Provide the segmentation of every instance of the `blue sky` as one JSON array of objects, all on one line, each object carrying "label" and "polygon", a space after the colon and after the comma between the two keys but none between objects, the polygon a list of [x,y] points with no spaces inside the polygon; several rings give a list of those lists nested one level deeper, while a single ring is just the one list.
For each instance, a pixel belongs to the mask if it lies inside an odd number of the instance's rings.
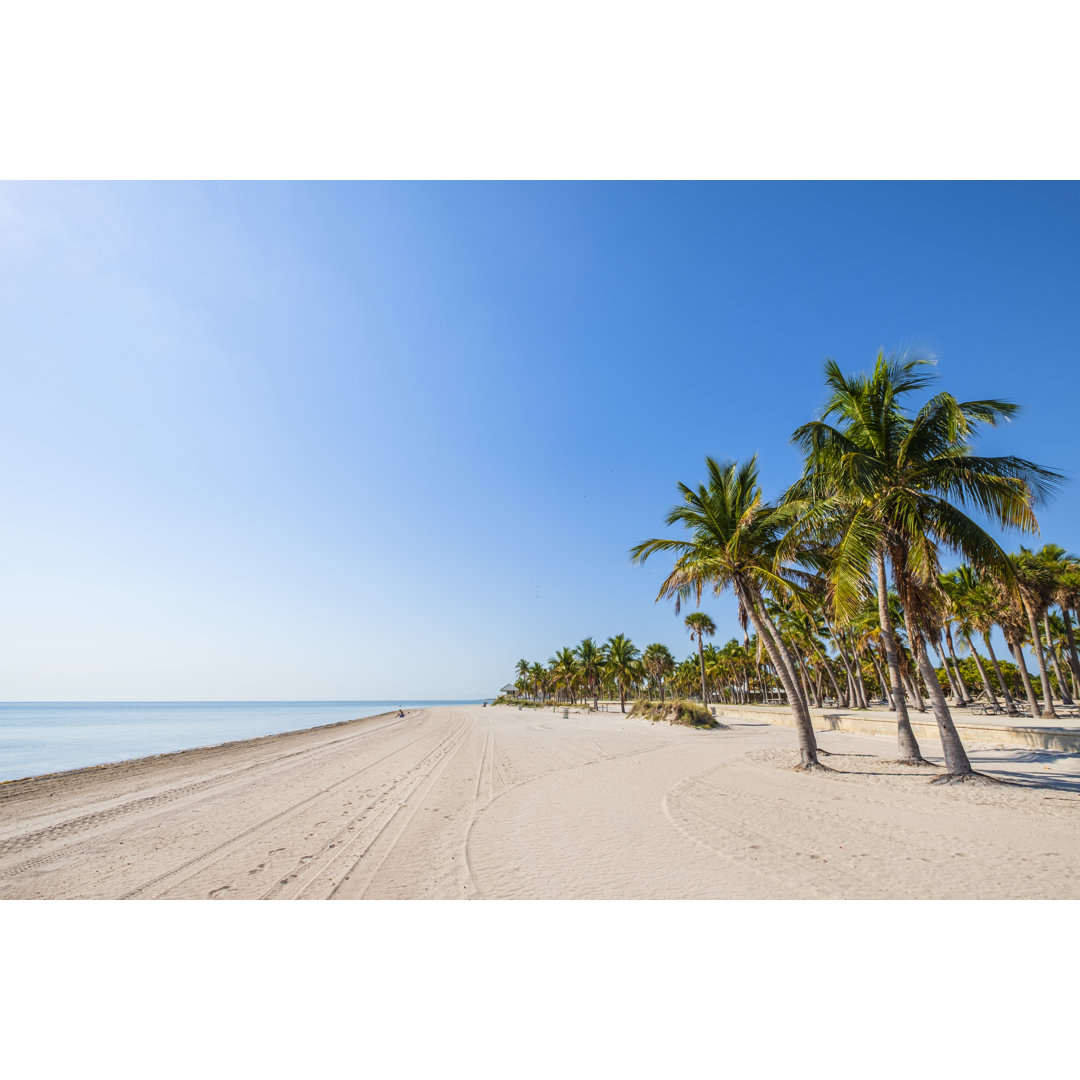
[{"label": "blue sky", "polygon": [[[4,346],[1,699],[406,698],[487,696],[511,677],[517,657],[546,661],[559,647],[620,632],[688,656],[692,645],[670,605],[653,603],[665,566],[631,567],[627,549],[662,530],[678,481],[698,483],[704,457],[759,457],[767,494],[778,494],[799,468],[788,435],[820,408],[825,357],[862,371],[881,349],[921,343],[939,353],[939,385],[963,397],[1007,397],[1026,406],[1018,421],[980,441],[988,453],[1015,453],[1075,475],[1076,364],[1080,358],[1080,185],[1073,183],[418,183],[0,184],[0,317]],[[1043,540],[1080,550],[1076,482],[1041,512]],[[707,600],[723,639],[738,632],[732,600]]]}]

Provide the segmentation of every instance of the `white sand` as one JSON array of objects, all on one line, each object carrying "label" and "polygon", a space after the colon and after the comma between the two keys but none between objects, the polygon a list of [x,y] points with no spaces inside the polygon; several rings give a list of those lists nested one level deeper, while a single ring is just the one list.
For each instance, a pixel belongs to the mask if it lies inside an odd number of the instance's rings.
[{"label": "white sand", "polygon": [[702,732],[608,714],[447,706],[202,750],[0,785],[0,898],[422,899],[427,898],[943,898],[1080,898],[1080,763],[1075,755],[968,748],[976,768],[1018,781],[1018,785],[943,787],[927,784],[934,771],[890,765],[895,740],[828,732],[819,736],[835,775],[796,774],[795,736],[791,729],[734,719],[728,731]]}]

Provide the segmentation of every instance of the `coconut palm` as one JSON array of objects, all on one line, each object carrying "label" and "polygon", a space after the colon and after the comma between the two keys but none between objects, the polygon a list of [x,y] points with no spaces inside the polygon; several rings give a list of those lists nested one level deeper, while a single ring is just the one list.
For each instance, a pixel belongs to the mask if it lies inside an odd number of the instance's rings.
[{"label": "coconut palm", "polygon": [[[792,440],[806,452],[805,475],[788,496],[804,508],[812,526],[833,540],[838,552],[830,578],[831,603],[840,614],[856,612],[876,565],[883,635],[900,719],[906,721],[906,705],[887,625],[885,564],[888,560],[906,617],[912,650],[931,699],[945,756],[947,775],[939,780],[966,780],[974,776],[927,653],[924,633],[933,631],[942,599],[937,580],[940,549],[954,550],[976,566],[994,568],[1009,578],[1014,576],[1007,557],[995,540],[963,511],[970,503],[1006,529],[1037,530],[1034,505],[1062,479],[1060,475],[1017,457],[976,457],[970,441],[982,425],[992,426],[1015,415],[1019,406],[1002,400],[958,401],[949,393],[936,394],[912,416],[901,400],[929,384],[928,359],[879,356],[871,376],[846,377],[832,359],[826,363],[826,382],[832,392],[820,420],[798,428]],[[901,731],[901,758],[920,758],[913,735],[907,748]],[[825,422],[836,415],[842,427]]]},{"label": "coconut palm", "polygon": [[534,662],[529,669],[529,673],[534,691],[534,696],[542,705],[546,694],[547,689],[550,683],[550,679],[547,670],[538,662]]},{"label": "coconut palm", "polygon": [[625,713],[626,689],[628,684],[632,684],[637,676],[639,652],[630,640],[622,634],[617,634],[605,643],[605,667],[608,675],[616,681],[619,689],[621,711]]},{"label": "coconut palm", "polygon": [[603,653],[590,636],[585,638],[574,652],[577,660],[580,673],[587,691],[594,697],[594,708],[598,708],[598,693],[603,661]]},{"label": "coconut palm", "polygon": [[579,679],[579,668],[574,650],[568,647],[564,647],[556,653],[554,657],[549,660],[549,666],[556,686],[564,688],[571,704],[576,704],[575,690]]},{"label": "coconut palm", "polygon": [[[990,575],[982,575],[965,563],[955,572],[963,590],[963,609],[973,629],[982,638],[1009,716],[1019,715],[1013,695],[993,648],[991,633],[994,625],[1000,622],[1008,606],[1003,606],[1004,593],[998,589]],[[969,642],[969,648],[974,649],[973,643]]]},{"label": "coconut palm", "polygon": [[714,622],[705,612],[695,611],[685,617],[684,622],[692,637],[697,637],[701,683],[702,704],[708,704],[708,697],[706,688],[704,655],[702,642],[704,636],[713,636],[716,629]]},{"label": "coconut palm", "polygon": [[1027,622],[1026,633],[1031,643],[1040,675],[1043,703],[1033,715],[1050,718],[1056,718],[1047,666],[1039,630],[1039,623],[1053,601],[1055,577],[1052,567],[1035,552],[1022,546],[1019,553],[1011,556],[1019,591],[1020,605]]},{"label": "coconut palm", "polygon": [[671,676],[675,669],[675,661],[668,648],[660,643],[653,643],[646,647],[643,653],[642,662],[647,675],[657,686],[659,690],[661,703],[665,701],[665,681]]},{"label": "coconut palm", "polygon": [[741,463],[730,461],[722,463],[706,457],[707,482],[695,490],[683,484],[678,485],[683,501],[667,514],[666,525],[681,525],[689,534],[689,539],[650,539],[636,545],[630,552],[633,562],[642,563],[656,553],[673,553],[677,560],[662,584],[657,599],[675,598],[676,609],[693,595],[698,603],[706,586],[718,595],[730,588],[763,641],[783,682],[795,718],[800,750],[800,769],[822,769],[808,707],[797,684],[793,662],[765,608],[765,595],[786,596],[798,587],[775,565],[776,543],[790,525],[790,517],[764,501],[759,484],[756,457]]},{"label": "coconut palm", "polygon": [[[980,654],[974,645],[973,634],[980,632],[981,597],[978,576],[972,567],[965,564],[950,573],[941,576],[941,585],[949,600],[951,620],[955,626],[962,646],[966,645],[973,658],[988,700],[994,708],[998,708],[997,696],[991,684]],[[999,683],[1004,695],[1009,693],[998,668]],[[1011,702],[1011,694],[1006,698],[1007,704]]]},{"label": "coconut palm", "polygon": [[[1076,569],[1076,560],[1057,545],[1046,544],[1035,555],[1045,574],[1047,587],[1045,597],[1047,604],[1042,616],[1042,628],[1045,635],[1046,649],[1054,669],[1063,703],[1068,706],[1073,704],[1068,685],[1063,676],[1051,624],[1050,606],[1057,604],[1061,609],[1062,617],[1058,641],[1064,636],[1065,641],[1075,646],[1075,641],[1070,638],[1071,628],[1064,600],[1069,599]],[[1077,670],[1072,669],[1074,678]]]},{"label": "coconut palm", "polygon": [[1049,657],[1055,674],[1063,704],[1069,706],[1074,705],[1073,694],[1063,673],[1069,668],[1066,653],[1067,640],[1065,634],[1065,625],[1062,617],[1047,610],[1043,617],[1041,629],[1045,652]]},{"label": "coconut palm", "polygon": [[1047,544],[1039,552],[1054,566],[1055,572],[1054,602],[1060,607],[1067,649],[1068,661],[1072,674],[1075,694],[1080,692],[1080,662],[1070,612],[1075,614],[1080,604],[1080,560],[1075,556],[1067,553],[1057,545]]}]

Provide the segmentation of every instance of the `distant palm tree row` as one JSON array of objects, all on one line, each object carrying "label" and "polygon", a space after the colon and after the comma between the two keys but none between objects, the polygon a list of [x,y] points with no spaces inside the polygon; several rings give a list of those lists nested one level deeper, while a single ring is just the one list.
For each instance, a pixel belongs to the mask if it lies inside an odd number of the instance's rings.
[{"label": "distant palm tree row", "polygon": [[575,648],[565,647],[548,660],[546,665],[521,659],[517,662],[515,687],[521,697],[541,703],[564,701],[572,705],[592,699],[594,708],[602,695],[606,701],[618,698],[623,712],[629,697],[653,696],[662,702],[672,695],[688,698],[699,694],[703,701],[743,703],[775,696],[779,683],[763,660],[753,638],[741,645],[734,638],[721,649],[701,645],[702,636],[711,636],[716,630],[711,618],[702,612],[693,612],[684,620],[692,636],[698,637],[699,653],[678,664],[665,644],[651,643],[641,652],[626,635],[618,634],[599,645],[589,636]]},{"label": "distant palm tree row", "polygon": [[[665,523],[685,529],[683,537],[645,540],[630,551],[638,563],[663,552],[675,560],[658,593],[680,605],[706,591],[735,593],[743,626],[752,623],[795,718],[802,769],[821,769],[808,705],[815,695],[811,670],[815,665],[838,699],[866,705],[867,693],[859,657],[869,655],[897,717],[900,762],[925,763],[908,718],[908,699],[920,705],[924,688],[938,723],[949,782],[975,778],[928,651],[936,650],[956,701],[966,700],[969,690],[956,663],[954,629],[970,650],[980,634],[1006,707],[1016,709],[989,647],[989,627],[999,625],[1017,663],[1032,716],[1055,716],[1046,656],[1050,654],[1062,698],[1067,690],[1048,612],[1057,603],[1075,692],[1075,651],[1070,613],[1075,614],[1076,561],[1054,546],[1010,556],[967,512],[971,508],[1004,529],[1037,532],[1036,505],[1056,489],[1062,475],[1016,456],[986,457],[975,454],[972,441],[979,430],[1012,418],[1019,406],[996,398],[962,402],[943,391],[913,409],[906,402],[931,382],[927,359],[879,355],[871,375],[846,376],[833,360],[826,363],[825,379],[830,395],[820,419],[797,428],[791,441],[804,452],[803,475],[774,503],[763,498],[755,457],[743,462],[706,460],[707,481],[695,488],[679,484],[683,501],[669,512]],[[1043,704],[1038,703],[1020,651],[1025,640],[1031,643],[1039,670]],[[962,569],[943,575],[940,559],[946,551],[964,561]],[[996,695],[988,676],[982,689],[992,700]],[[831,643],[835,662],[826,653],[824,641]]]}]

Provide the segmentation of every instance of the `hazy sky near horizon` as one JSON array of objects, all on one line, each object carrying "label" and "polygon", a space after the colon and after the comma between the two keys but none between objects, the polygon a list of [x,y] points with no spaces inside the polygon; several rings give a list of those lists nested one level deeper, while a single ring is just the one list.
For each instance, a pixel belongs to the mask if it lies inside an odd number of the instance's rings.
[{"label": "hazy sky near horizon", "polygon": [[[1026,407],[1017,421],[979,441],[985,453],[1015,453],[1076,476],[1076,369],[1080,356],[1080,185],[1073,183],[416,183],[0,183],[0,318],[4,382],[1,700],[382,698],[488,697],[512,677],[517,658],[545,661],[560,647],[621,632],[689,656],[692,645],[670,604],[653,602],[666,565],[630,566],[628,548],[661,533],[679,481],[699,483],[705,458],[759,455],[765,493],[778,495],[799,469],[789,433],[820,409],[824,358],[864,371],[880,349],[921,343],[939,355],[939,386],[963,397],[1008,397]],[[1080,551],[1076,479],[1041,513],[1042,539],[1003,538],[1008,547],[1050,541]],[[705,599],[723,640],[738,633],[733,600]]]}]

